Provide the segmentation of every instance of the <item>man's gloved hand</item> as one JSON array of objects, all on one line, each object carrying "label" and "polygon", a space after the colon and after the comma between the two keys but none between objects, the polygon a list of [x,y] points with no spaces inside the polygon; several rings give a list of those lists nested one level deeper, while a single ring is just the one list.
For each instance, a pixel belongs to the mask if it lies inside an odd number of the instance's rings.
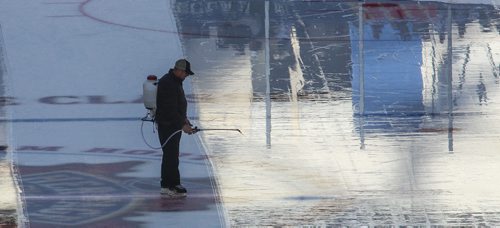
[{"label": "man's gloved hand", "polygon": [[189,125],[190,124],[185,124],[182,129],[184,133],[191,135],[192,134],[196,133],[196,130]]}]

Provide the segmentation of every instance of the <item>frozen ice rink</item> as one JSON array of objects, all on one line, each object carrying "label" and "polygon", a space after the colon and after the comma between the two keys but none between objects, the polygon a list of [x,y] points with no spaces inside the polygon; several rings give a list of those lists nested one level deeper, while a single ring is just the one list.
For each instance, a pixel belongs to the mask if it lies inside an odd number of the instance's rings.
[{"label": "frozen ice rink", "polygon": [[[408,1],[192,0],[52,0],[16,1],[0,0],[0,225],[30,227],[244,227],[276,226],[365,227],[434,226],[495,227],[500,223],[500,0]],[[140,124],[145,112],[142,97],[142,84],[149,74],[163,76],[179,57],[190,60],[195,74],[184,82],[191,121],[200,128],[239,128],[243,134],[231,131],[209,131],[183,136],[181,144],[181,179],[189,194],[185,199],[161,198],[159,192],[161,151],[147,147],[141,135],[151,144],[160,146],[152,123]]]}]

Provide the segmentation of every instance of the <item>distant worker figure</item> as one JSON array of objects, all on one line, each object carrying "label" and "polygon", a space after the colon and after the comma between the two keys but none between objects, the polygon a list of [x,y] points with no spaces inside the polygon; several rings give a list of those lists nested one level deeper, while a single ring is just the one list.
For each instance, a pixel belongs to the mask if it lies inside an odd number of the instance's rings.
[{"label": "distant worker figure", "polygon": [[[183,82],[186,77],[194,74],[191,70],[190,62],[184,59],[179,59],[175,64],[174,68],[172,69],[160,79],[158,83],[156,104],[157,108],[155,118],[158,128],[158,133],[161,146],[170,136],[177,131],[181,130],[189,135],[195,133],[195,129],[192,128],[187,116],[187,102],[183,87]],[[188,191],[181,185],[179,167],[179,149],[182,132],[179,132],[172,136],[166,145],[162,148],[163,152],[161,167],[161,194],[173,197],[185,197]]]}]

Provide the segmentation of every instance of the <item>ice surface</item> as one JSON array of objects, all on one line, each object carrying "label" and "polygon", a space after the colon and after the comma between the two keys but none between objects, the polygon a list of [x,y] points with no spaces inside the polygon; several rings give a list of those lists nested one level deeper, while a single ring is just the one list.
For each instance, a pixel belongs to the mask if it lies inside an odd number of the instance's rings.
[{"label": "ice surface", "polygon": [[[498,126],[497,105],[500,50],[498,22],[499,17],[496,5],[471,5],[409,2],[373,3],[364,5],[362,13],[363,29],[359,28],[359,4],[330,2],[274,2],[270,8],[270,95],[265,94],[264,26],[252,26],[264,23],[263,5],[254,2],[248,5],[244,1],[201,4],[194,1],[177,2],[177,18],[186,53],[201,74],[193,79],[201,126],[206,127],[227,126],[241,128],[245,135],[241,136],[228,132],[204,133],[203,137],[215,167],[224,203],[232,226],[341,225],[361,226],[390,225],[495,225],[498,214],[497,176]],[[452,14],[451,46],[453,58],[448,66],[448,8]],[[364,77],[364,113],[360,113],[360,68],[362,64]],[[447,68],[452,70],[452,88],[448,91]],[[266,95],[272,99],[270,115],[266,114]],[[360,52],[364,58],[360,65]],[[450,90],[452,99],[447,101]]]},{"label": "ice surface", "polygon": [[[4,122],[11,125],[10,140],[25,216],[30,227],[81,226],[159,227],[164,226],[213,227],[232,226],[499,226],[500,196],[499,136],[500,18],[498,1],[465,2],[413,1],[395,2],[270,1],[269,18],[265,18],[265,1],[151,1],[147,2],[86,0],[81,2],[41,1],[35,3],[18,1],[0,3],[0,18],[5,44],[5,107],[10,113]],[[158,194],[161,151],[148,149],[142,141],[139,118],[146,113],[141,100],[141,84],[149,74],[163,75],[181,56],[189,59],[196,74],[185,82],[192,122],[202,128],[238,128],[243,132],[208,131],[182,137],[181,175],[190,195],[184,200],[161,199]],[[143,131],[150,143],[158,142],[152,126],[147,124]],[[265,20],[270,24],[269,39],[265,38]],[[265,47],[269,43],[270,59],[266,62]],[[266,75],[266,65],[270,66],[270,75]]]},{"label": "ice surface", "polygon": [[[148,148],[142,140],[140,119],[146,112],[142,104],[142,84],[148,74],[164,75],[177,59],[183,57],[175,23],[168,2],[158,1],[145,4],[119,1],[86,1],[78,2],[40,1],[35,3],[29,2],[1,2],[0,19],[4,34],[8,72],[5,76],[10,117],[5,121],[12,126],[9,145],[14,151],[13,155],[24,209],[18,212],[26,216],[27,222],[20,221],[20,226],[41,227],[68,226],[103,227],[153,227],[157,224],[218,227],[224,223],[213,182],[213,176],[201,144],[196,137],[184,137],[182,143],[181,171],[184,183],[190,194],[186,200],[173,200],[160,197],[159,183],[161,151]],[[150,143],[156,145],[158,140],[151,124],[147,124],[143,130]],[[147,26],[149,30],[132,29],[133,26]],[[195,213],[199,219],[191,218]],[[148,220],[152,216],[159,220]]]}]

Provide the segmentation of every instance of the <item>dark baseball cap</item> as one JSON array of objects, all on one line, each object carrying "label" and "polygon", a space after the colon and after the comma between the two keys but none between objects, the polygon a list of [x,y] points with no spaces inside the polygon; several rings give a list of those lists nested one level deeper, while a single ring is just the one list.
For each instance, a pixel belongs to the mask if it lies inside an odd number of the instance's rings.
[{"label": "dark baseball cap", "polygon": [[194,75],[194,72],[191,71],[191,66],[190,62],[185,59],[180,59],[176,61],[175,66],[176,69],[182,70],[189,74],[190,75]]}]

